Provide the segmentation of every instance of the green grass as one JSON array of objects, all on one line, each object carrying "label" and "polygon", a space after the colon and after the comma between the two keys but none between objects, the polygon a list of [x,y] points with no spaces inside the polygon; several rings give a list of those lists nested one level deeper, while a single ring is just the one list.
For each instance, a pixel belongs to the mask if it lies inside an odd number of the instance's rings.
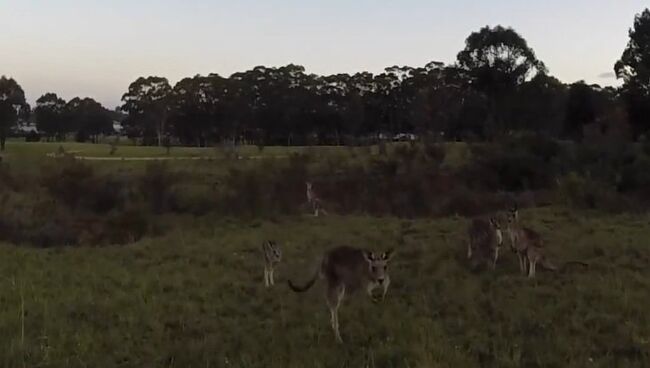
[{"label": "green grass", "polygon": [[[542,233],[554,260],[582,259],[590,263],[589,269],[571,268],[560,274],[540,272],[534,281],[519,276],[515,256],[505,251],[496,272],[472,273],[463,260],[465,219],[411,220],[346,216],[280,218],[275,221],[175,218],[173,229],[161,238],[149,238],[127,247],[47,249],[43,250],[0,245],[0,363],[8,367],[645,367],[650,365],[650,251],[647,244],[650,216],[605,216],[594,213],[579,213],[554,207],[521,212],[522,220]],[[398,249],[390,270],[392,282],[386,301],[375,305],[362,293],[346,300],[340,311],[341,331],[347,346],[335,344],[320,284],[302,296],[288,291],[286,278],[303,281],[313,269],[317,255],[328,247],[345,243],[379,249],[393,246]],[[282,245],[285,257],[276,274],[276,287],[267,290],[263,287],[260,243],[272,237]]]}]

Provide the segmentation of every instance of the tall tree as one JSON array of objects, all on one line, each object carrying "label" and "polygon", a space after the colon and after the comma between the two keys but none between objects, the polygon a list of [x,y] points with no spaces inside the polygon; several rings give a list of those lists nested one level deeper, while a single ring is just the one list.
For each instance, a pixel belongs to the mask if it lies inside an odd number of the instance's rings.
[{"label": "tall tree", "polygon": [[227,94],[229,93],[228,80],[216,74],[211,74],[207,77],[197,76],[181,80],[173,87],[172,107],[171,111],[170,122],[173,132],[180,138],[183,143],[202,146],[206,145],[209,139],[218,135],[222,137],[232,133],[231,128],[224,125],[227,106]]},{"label": "tall tree", "polygon": [[123,95],[122,100],[123,101],[122,110],[128,113],[128,118],[124,121],[124,125],[134,134],[143,137],[147,140],[156,139],[159,146],[162,146],[164,134],[167,132],[167,122],[169,110],[169,101],[172,91],[172,89],[167,79],[160,77],[150,77],[144,78],[139,78],[129,86],[128,92]]},{"label": "tall tree", "polygon": [[66,109],[68,118],[76,133],[76,141],[84,142],[89,139],[96,144],[97,136],[101,134],[111,134],[113,131],[113,123],[110,112],[92,98],[84,98],[82,99],[77,97],[68,102]]},{"label": "tall tree", "polygon": [[46,93],[36,101],[36,107],[34,111],[35,115],[35,120],[38,130],[46,135],[50,138],[55,136],[59,139],[63,137],[69,130],[66,129],[66,101],[60,98],[55,93]]},{"label": "tall tree", "polygon": [[615,65],[615,70],[618,77],[624,79],[623,91],[623,95],[627,103],[630,122],[634,131],[635,135],[647,132],[650,128],[650,9],[646,9],[640,14],[636,15],[633,27],[629,32],[629,42],[621,58]]},{"label": "tall tree", "polygon": [[519,130],[533,131],[557,136],[562,134],[564,125],[568,91],[568,87],[557,79],[544,73],[539,73],[531,80],[526,82],[517,88],[517,92],[513,98],[513,102],[510,116],[513,128]]},{"label": "tall tree", "polygon": [[571,85],[569,89],[564,129],[564,133],[570,138],[577,140],[581,140],[583,136],[583,132],[584,126],[595,122],[597,115],[595,94],[591,86],[584,83],[584,81],[580,81]]},{"label": "tall tree", "polygon": [[26,118],[30,112],[30,108],[26,101],[23,89],[14,79],[3,76],[0,76],[0,151],[4,151],[6,140],[10,130],[17,124],[20,118]]},{"label": "tall tree", "polygon": [[512,29],[499,26],[492,28],[487,26],[476,32],[472,33],[466,40],[466,46],[457,56],[458,65],[467,71],[472,80],[472,84],[476,90],[486,94],[490,103],[491,117],[491,135],[502,131],[506,128],[505,123],[509,100],[516,88],[538,72],[545,72],[546,69],[542,61],[538,60],[534,52],[528,45],[525,39]]},{"label": "tall tree", "polygon": [[570,138],[578,140],[583,138],[583,133],[586,126],[591,125],[599,129],[601,134],[608,134],[608,130],[612,128],[616,129],[615,134],[619,134],[623,131],[627,130],[626,122],[621,120],[621,112],[620,101],[618,92],[615,88],[609,87],[604,88],[596,84],[592,85],[588,85],[581,81],[571,85],[569,89],[566,111],[565,126],[565,134]]}]

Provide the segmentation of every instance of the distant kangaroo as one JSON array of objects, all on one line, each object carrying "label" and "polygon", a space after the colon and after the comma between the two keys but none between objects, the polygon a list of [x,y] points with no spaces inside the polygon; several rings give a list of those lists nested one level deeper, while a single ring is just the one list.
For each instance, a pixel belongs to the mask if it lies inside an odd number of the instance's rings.
[{"label": "distant kangaroo", "polygon": [[[531,279],[535,277],[537,264],[550,271],[557,271],[558,267],[552,264],[547,258],[544,250],[545,244],[541,235],[536,231],[527,227],[520,225],[518,219],[518,211],[516,205],[509,210],[507,218],[508,224],[508,231],[511,241],[511,249],[518,255],[519,261],[520,271]],[[570,261],[563,264],[562,269],[571,264],[576,264],[588,266],[587,263],[579,261]]]},{"label": "distant kangaroo", "polygon": [[325,279],[326,285],[326,298],[331,317],[331,323],[337,342],[342,343],[342,339],[339,330],[338,309],[346,293],[351,294],[362,287],[373,300],[377,302],[372,293],[375,288],[382,287],[382,301],[385,297],[390,283],[390,279],[387,272],[387,266],[393,254],[392,249],[382,253],[378,256],[372,252],[365,250],[348,246],[340,246],[325,252],[321,259],[319,267],[310,280],[303,286],[295,286],[290,279],[288,282],[289,286],[294,292],[303,292],[312,287],[318,278]]},{"label": "distant kangaroo", "polygon": [[281,251],[278,245],[273,241],[268,241],[263,243],[262,248],[263,249],[265,265],[264,266],[264,282],[266,287],[274,285],[274,267],[281,261],[282,255]]},{"label": "distant kangaroo", "polygon": [[567,266],[575,264],[578,265],[582,265],[588,268],[589,264],[581,261],[573,261],[565,262],[560,269],[549,261],[544,253],[544,249],[535,246],[531,246],[527,248],[525,256],[528,263],[528,278],[534,278],[536,271],[536,266],[538,263],[544,268],[551,271],[556,271],[565,269]]},{"label": "distant kangaroo", "polygon": [[321,199],[317,196],[313,190],[313,184],[310,182],[306,182],[306,194],[308,203],[311,207],[314,212],[314,216],[318,218],[320,211],[327,216],[327,213],[322,206]]},{"label": "distant kangaroo", "polygon": [[467,258],[471,260],[472,258],[478,256],[482,261],[487,261],[492,269],[496,269],[496,265],[499,255],[499,251],[503,241],[503,237],[499,221],[494,217],[487,218],[474,218],[470,223],[467,230],[469,239],[467,245]]}]

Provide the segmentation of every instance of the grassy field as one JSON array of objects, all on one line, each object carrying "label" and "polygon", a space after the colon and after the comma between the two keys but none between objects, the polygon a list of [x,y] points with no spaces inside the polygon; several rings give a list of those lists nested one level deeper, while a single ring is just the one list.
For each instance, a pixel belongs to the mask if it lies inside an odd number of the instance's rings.
[{"label": "grassy field", "polygon": [[[548,208],[522,212],[522,218],[544,233],[555,261],[581,259],[590,263],[589,269],[572,268],[560,274],[540,273],[534,281],[518,275],[515,255],[505,253],[496,272],[471,273],[463,263],[464,219],[453,218],[434,221],[360,217],[286,218],[272,222],[182,218],[174,231],[161,238],[148,239],[127,247],[40,250],[0,246],[0,310],[1,362],[8,367],[138,367],[149,366],[182,367],[525,367],[644,367],[650,362],[650,318],[648,314],[650,280],[648,241],[650,217],[606,217]],[[288,277],[303,281],[312,270],[317,254],[329,246],[346,243],[378,249],[394,246],[398,252],[391,267],[392,284],[387,300],[377,306],[361,294],[347,300],[341,310],[342,333],[347,346],[335,345],[320,286],[302,296],[290,292],[285,283]],[[285,252],[274,289],[263,288],[260,245],[264,239],[277,239]]]},{"label": "grassy field", "polygon": [[[552,206],[525,210],[520,214],[523,222],[542,233],[553,261],[585,260],[589,268],[571,267],[560,273],[540,272],[534,281],[519,275],[516,257],[506,249],[495,272],[473,272],[466,267],[464,243],[467,219],[460,217],[409,220],[390,217],[348,216],[292,216],[247,220],[208,216],[164,215],[159,221],[167,231],[159,237],[149,237],[127,246],[38,249],[0,243],[0,365],[12,367],[650,367],[650,247],[650,215],[607,215]],[[318,255],[328,247],[347,244],[379,250],[394,247],[397,251],[390,269],[392,283],[386,301],[375,305],[362,293],[345,300],[340,312],[341,332],[347,345],[337,346],[331,331],[321,285],[302,295],[291,292],[285,284],[288,278],[301,282],[313,271]],[[10,141],[3,161],[14,170],[36,171],[54,161],[45,154],[57,151],[58,143],[28,144]],[[252,160],[226,161],[216,149],[173,148],[171,156],[214,155],[214,161],[173,161],[177,168],[215,174],[235,165],[253,165]],[[274,238],[283,248],[284,258],[276,273],[276,286],[267,290],[263,285],[261,242]],[[362,159],[373,150],[325,148],[292,148],[297,152],[312,150],[324,160],[339,155]],[[102,170],[123,172],[143,168],[145,163],[136,161],[90,162]],[[161,148],[119,147],[117,157],[148,157],[166,154]],[[108,146],[66,143],[65,150],[92,156],[108,156]],[[467,158],[466,145],[449,144],[446,164],[455,165]],[[261,155],[288,155],[287,148],[267,147]],[[256,147],[244,147],[241,151],[259,155]]]}]

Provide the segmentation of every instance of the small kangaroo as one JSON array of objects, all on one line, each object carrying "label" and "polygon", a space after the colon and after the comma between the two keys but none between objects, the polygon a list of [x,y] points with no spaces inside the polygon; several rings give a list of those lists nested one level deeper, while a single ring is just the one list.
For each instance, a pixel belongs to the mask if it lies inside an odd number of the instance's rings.
[{"label": "small kangaroo", "polygon": [[264,282],[266,287],[274,286],[274,267],[280,262],[282,257],[282,253],[278,245],[273,241],[265,241],[262,246],[264,257]]},{"label": "small kangaroo", "polygon": [[[509,210],[507,218],[508,220],[508,227],[507,232],[509,233],[511,241],[511,248],[517,255],[519,259],[520,270],[524,275],[528,275],[529,278],[534,278],[536,273],[536,267],[538,263],[544,268],[551,271],[558,271],[558,267],[552,264],[545,255],[545,243],[541,235],[535,230],[523,226],[519,224],[517,207],[515,206]],[[569,265],[575,264],[588,266],[587,263],[579,261],[570,261],[563,264],[562,269]]]},{"label": "small kangaroo", "polygon": [[499,221],[493,216],[488,219],[484,218],[474,218],[470,223],[467,230],[469,238],[467,245],[467,258],[471,260],[475,256],[479,256],[481,260],[488,261],[490,266],[494,271],[499,255],[499,251],[503,241],[503,237]]},{"label": "small kangaroo", "polygon": [[527,260],[528,264],[528,278],[534,278],[536,273],[536,265],[539,263],[544,269],[555,272],[559,270],[564,270],[567,266],[575,264],[580,265],[587,267],[589,266],[589,264],[581,261],[573,261],[565,262],[560,269],[549,261],[545,254],[543,249],[535,246],[529,246],[526,250],[525,256]]},{"label": "small kangaroo", "polygon": [[348,246],[341,246],[326,251],[322,256],[319,267],[310,280],[304,286],[297,286],[289,279],[288,286],[295,292],[303,292],[312,287],[318,278],[325,279],[326,285],[326,300],[330,311],[331,323],[337,342],[343,343],[339,330],[338,309],[346,293],[352,294],[359,289],[364,288],[373,301],[378,301],[373,295],[374,288],[382,288],[382,301],[385,297],[390,283],[390,279],[387,270],[388,263],[391,259],[394,253],[392,249],[377,255],[370,251]]},{"label": "small kangaroo", "polygon": [[529,248],[535,248],[530,251],[534,258],[538,258],[533,255],[541,254],[540,252],[545,246],[542,236],[536,231],[530,228],[520,225],[517,208],[515,204],[507,213],[507,233],[509,234],[511,250],[518,255],[520,270],[523,274],[530,274],[529,266],[530,266],[529,258],[527,253]]},{"label": "small kangaroo", "polygon": [[313,190],[313,184],[310,182],[305,182],[306,186],[306,190],[307,202],[311,207],[314,212],[314,217],[318,217],[321,212],[327,216],[327,213],[322,206],[321,199],[317,196]]}]

